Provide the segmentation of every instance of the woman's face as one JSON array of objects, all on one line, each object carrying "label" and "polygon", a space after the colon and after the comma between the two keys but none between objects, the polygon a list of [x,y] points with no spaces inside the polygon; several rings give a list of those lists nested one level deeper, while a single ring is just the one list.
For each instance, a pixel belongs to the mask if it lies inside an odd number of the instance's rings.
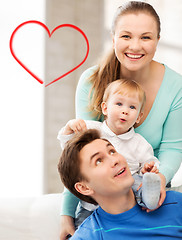
[{"label": "woman's face", "polygon": [[115,28],[115,33],[113,37],[113,45],[115,53],[123,68],[129,71],[136,71],[140,70],[149,65],[153,58],[155,53],[159,38],[158,39],[157,24],[154,18],[150,15],[146,13],[141,13],[135,14],[131,13],[122,16],[119,18]]}]

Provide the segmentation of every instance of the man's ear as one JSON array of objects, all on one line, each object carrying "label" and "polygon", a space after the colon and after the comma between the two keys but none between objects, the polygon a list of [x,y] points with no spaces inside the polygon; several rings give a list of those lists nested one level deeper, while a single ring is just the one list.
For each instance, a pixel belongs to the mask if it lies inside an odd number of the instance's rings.
[{"label": "man's ear", "polygon": [[93,194],[93,190],[84,182],[76,182],[74,186],[77,191],[82,194],[85,195],[89,196]]},{"label": "man's ear", "polygon": [[101,105],[102,112],[104,116],[107,116],[107,106],[106,102],[102,102]]},{"label": "man's ear", "polygon": [[142,112],[140,112],[136,121],[136,123],[139,123],[141,119],[142,118],[144,113]]}]

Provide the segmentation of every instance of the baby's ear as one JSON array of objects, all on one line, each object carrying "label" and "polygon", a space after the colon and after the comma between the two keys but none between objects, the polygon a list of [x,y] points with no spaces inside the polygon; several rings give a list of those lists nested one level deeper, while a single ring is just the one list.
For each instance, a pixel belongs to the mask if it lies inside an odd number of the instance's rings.
[{"label": "baby's ear", "polygon": [[136,121],[136,123],[139,123],[144,114],[143,112],[140,112]]},{"label": "baby's ear", "polygon": [[74,186],[77,191],[82,194],[85,195],[89,196],[93,194],[93,190],[84,182],[79,182],[75,183],[75,186]]},{"label": "baby's ear", "polygon": [[102,102],[101,105],[102,112],[104,116],[107,116],[107,103],[106,102]]}]

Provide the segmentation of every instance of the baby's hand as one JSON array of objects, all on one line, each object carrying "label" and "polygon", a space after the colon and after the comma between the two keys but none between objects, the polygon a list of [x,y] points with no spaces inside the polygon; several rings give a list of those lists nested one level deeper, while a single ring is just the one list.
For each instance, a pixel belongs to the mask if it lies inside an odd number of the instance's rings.
[{"label": "baby's hand", "polygon": [[80,119],[75,119],[68,121],[68,122],[65,127],[65,129],[63,133],[63,134],[68,135],[68,134],[77,133],[82,131],[87,130],[86,124],[84,120]]},{"label": "baby's hand", "polygon": [[156,165],[155,167],[155,163],[156,162],[152,161],[149,163],[145,163],[143,169],[142,167],[141,171],[143,174],[147,172],[151,172],[158,173],[159,171],[157,167]]}]

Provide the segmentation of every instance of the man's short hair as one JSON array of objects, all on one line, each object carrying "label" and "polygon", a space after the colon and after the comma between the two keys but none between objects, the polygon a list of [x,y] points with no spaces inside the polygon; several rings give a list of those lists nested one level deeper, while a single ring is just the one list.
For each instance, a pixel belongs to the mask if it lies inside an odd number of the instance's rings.
[{"label": "man's short hair", "polygon": [[74,137],[66,143],[65,147],[61,155],[58,165],[58,170],[62,181],[66,188],[77,197],[82,200],[96,205],[97,203],[93,198],[89,196],[83,195],[76,190],[74,186],[75,186],[75,183],[82,181],[88,181],[87,176],[86,178],[82,172],[81,174],[80,165],[81,165],[80,152],[84,146],[85,146],[93,141],[97,139],[101,139],[101,137],[99,131],[94,129],[90,129],[83,132],[74,135]]}]

